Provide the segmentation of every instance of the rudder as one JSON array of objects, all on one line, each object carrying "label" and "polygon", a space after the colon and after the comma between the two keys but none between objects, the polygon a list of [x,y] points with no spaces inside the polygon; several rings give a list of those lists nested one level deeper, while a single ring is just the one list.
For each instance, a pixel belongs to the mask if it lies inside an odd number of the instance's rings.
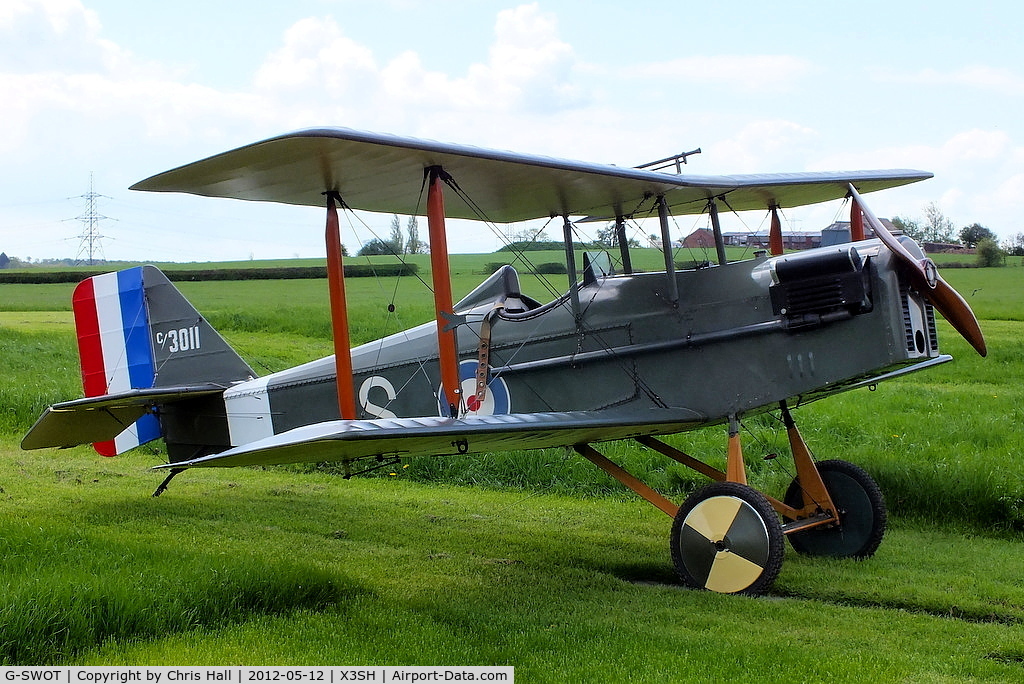
[{"label": "rudder", "polygon": [[[122,393],[134,389],[169,387],[198,382],[229,384],[255,376],[251,369],[155,266],[143,266],[87,278],[75,288],[73,304],[85,396],[93,397]],[[106,456],[116,455],[162,436],[161,427],[156,413],[147,413],[112,440],[93,444],[99,454]]]}]

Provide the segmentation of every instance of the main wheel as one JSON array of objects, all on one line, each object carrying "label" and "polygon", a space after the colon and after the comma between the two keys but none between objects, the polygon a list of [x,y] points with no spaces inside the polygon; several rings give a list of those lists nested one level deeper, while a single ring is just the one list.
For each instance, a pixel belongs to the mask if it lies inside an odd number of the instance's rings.
[{"label": "main wheel", "polygon": [[[880,488],[870,475],[860,467],[842,460],[828,460],[817,463],[817,467],[830,497],[838,510],[840,524],[815,527],[788,534],[791,545],[798,553],[815,556],[866,558],[874,554],[882,540],[887,522],[887,511]],[[794,480],[789,487],[784,498],[785,504],[797,508],[803,507],[803,493],[798,480]]]},{"label": "main wheel", "polygon": [[687,586],[723,593],[760,594],[767,590],[779,574],[784,554],[783,534],[779,518],[763,494],[747,486],[730,482],[718,482],[707,486],[688,497],[676,514],[671,534],[671,552],[676,571]]}]

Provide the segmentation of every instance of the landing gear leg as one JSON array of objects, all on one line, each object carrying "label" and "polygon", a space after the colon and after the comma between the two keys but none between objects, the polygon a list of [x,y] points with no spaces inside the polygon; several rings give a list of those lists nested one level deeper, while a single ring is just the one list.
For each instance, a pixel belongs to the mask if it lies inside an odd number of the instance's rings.
[{"label": "landing gear leg", "polygon": [[[860,467],[842,460],[828,460],[815,463],[792,419],[786,403],[781,402],[782,416],[788,432],[797,472],[784,497],[782,511],[787,520],[795,521],[786,525],[786,533],[794,549],[800,553],[815,556],[866,558],[874,554],[881,542],[886,526],[887,512],[880,488],[870,475]],[[826,516],[832,520],[823,524],[809,526],[803,523],[818,516]]]},{"label": "landing gear leg", "polygon": [[[872,556],[879,546],[884,535],[887,519],[887,511],[880,488],[870,475],[860,467],[843,460],[828,460],[817,463],[817,467],[839,517],[839,523],[795,531],[788,535],[791,544],[796,551],[805,555],[863,559]],[[795,508],[800,508],[806,498],[799,479],[795,479],[789,487],[784,498],[785,503]]]}]

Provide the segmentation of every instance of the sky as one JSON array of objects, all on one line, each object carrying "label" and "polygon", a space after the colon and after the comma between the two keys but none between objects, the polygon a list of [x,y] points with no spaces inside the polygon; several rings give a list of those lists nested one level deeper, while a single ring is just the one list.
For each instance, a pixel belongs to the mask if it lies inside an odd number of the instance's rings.
[{"label": "sky", "polygon": [[[124,0],[0,0],[0,251],[25,260],[79,256],[90,182],[95,193],[101,253],[107,259],[187,262],[324,256],[322,209],[131,191],[128,186],[161,171],[306,126],[337,126],[629,167],[700,146],[684,170],[698,174],[913,168],[935,173],[934,179],[865,197],[877,215],[921,218],[932,201],[958,227],[978,222],[1006,239],[1024,229],[1024,3],[1007,2],[734,2],[541,0],[521,3],[462,0],[291,0],[287,3],[195,0],[156,3]],[[499,247],[498,237],[484,225],[459,223],[449,229],[450,252],[484,252]],[[785,210],[785,230],[812,231],[845,217],[839,203]],[[351,251],[376,235],[387,236],[391,216],[365,214],[343,222],[343,241]],[[764,215],[723,216],[725,230],[767,231]],[[707,221],[690,216],[675,218],[672,233],[681,237]],[[657,230],[647,225],[632,228],[639,235]]]}]

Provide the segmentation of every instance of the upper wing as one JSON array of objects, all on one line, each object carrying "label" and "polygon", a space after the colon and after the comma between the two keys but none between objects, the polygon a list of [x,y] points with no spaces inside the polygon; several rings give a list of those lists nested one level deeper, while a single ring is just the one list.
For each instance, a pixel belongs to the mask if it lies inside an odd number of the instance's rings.
[{"label": "upper wing", "polygon": [[844,198],[849,193],[848,184],[853,183],[861,194],[891,188],[931,178],[932,173],[910,169],[892,169],[837,172],[807,172],[735,175],[718,177],[723,183],[717,188],[699,188],[704,191],[703,197],[692,188],[667,192],[666,199],[675,214],[697,214],[704,211],[705,202],[713,197],[721,197],[734,211],[763,210],[774,205],[783,208],[800,206]]},{"label": "upper wing", "polygon": [[153,176],[132,186],[136,190],[189,193],[210,196],[316,206],[324,206],[323,192],[337,190],[350,208],[386,213],[421,214],[426,209],[423,188],[424,168],[441,165],[473,201],[473,206],[454,200],[446,201],[446,214],[453,218],[479,219],[478,207],[489,220],[503,223],[562,215],[630,215],[644,200],[663,194],[675,213],[701,213],[708,198],[724,196],[735,210],[765,208],[773,203],[786,207],[825,201],[845,196],[852,181],[863,193],[931,178],[930,173],[910,170],[722,176],[679,175],[515,153],[338,128],[318,128],[299,131],[252,144]]},{"label": "upper wing", "polygon": [[561,412],[472,416],[459,419],[436,417],[329,421],[301,427],[205,457],[158,466],[164,468],[235,466],[328,461],[348,461],[371,457],[446,455],[554,447],[677,432],[695,427],[707,420],[700,413],[684,408],[621,412],[613,411]]}]

